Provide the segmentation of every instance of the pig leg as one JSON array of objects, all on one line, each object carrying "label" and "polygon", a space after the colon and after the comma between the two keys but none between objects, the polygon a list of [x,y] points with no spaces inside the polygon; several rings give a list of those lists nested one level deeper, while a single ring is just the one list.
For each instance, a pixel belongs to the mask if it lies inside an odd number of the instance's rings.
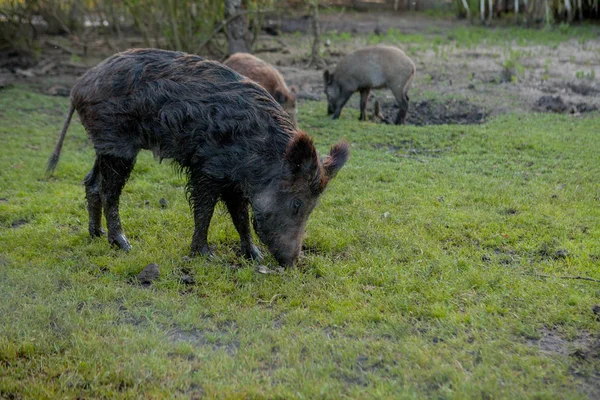
[{"label": "pig leg", "polygon": [[102,203],[100,195],[100,176],[99,172],[98,159],[96,159],[93,167],[84,179],[85,188],[89,218],[89,232],[91,237],[98,237],[104,234],[101,221],[102,217]]},{"label": "pig leg", "polygon": [[99,155],[97,161],[100,172],[100,196],[107,224],[108,232],[108,240],[111,245],[116,245],[121,249],[127,251],[131,250],[131,246],[123,232],[119,212],[119,199],[123,188],[135,164],[135,159],[130,159],[118,157],[110,155]]},{"label": "pig leg", "polygon": [[337,106],[332,117],[334,120],[339,118],[342,109],[345,105],[351,96],[352,96],[353,92],[350,92],[342,90],[340,94],[339,103],[338,101]]},{"label": "pig leg", "polygon": [[409,99],[408,95],[405,93],[399,98],[401,99],[396,98],[399,104],[399,109],[398,113],[396,117],[395,124],[404,124],[405,122],[407,111],[408,111]]},{"label": "pig leg", "polygon": [[204,255],[211,256],[212,254],[207,241],[208,230],[215,206],[218,200],[218,192],[213,189],[214,185],[202,175],[192,173],[190,177],[190,199],[193,211],[195,227],[191,245],[191,256],[200,255]]},{"label": "pig leg", "polygon": [[368,99],[368,97],[370,93],[370,88],[360,89],[360,114],[359,119],[360,121],[364,121],[367,119],[366,114],[366,110]]},{"label": "pig leg", "polygon": [[244,198],[240,192],[232,191],[227,191],[222,196],[230,214],[235,227],[239,234],[242,254],[251,259],[259,260],[263,257],[260,252],[253,242],[250,227],[248,212],[248,201]]}]

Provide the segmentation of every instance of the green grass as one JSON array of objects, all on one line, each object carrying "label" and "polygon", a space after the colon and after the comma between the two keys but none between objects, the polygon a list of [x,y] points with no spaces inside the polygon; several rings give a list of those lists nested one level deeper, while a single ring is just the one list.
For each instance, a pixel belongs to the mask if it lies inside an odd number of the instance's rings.
[{"label": "green grass", "polygon": [[[598,116],[508,115],[479,126],[400,127],[357,122],[357,110],[346,109],[338,122],[326,119],[324,102],[300,104],[300,125],[314,137],[321,153],[343,136],[352,143],[351,159],[326,191],[307,226],[306,257],[299,266],[276,275],[261,275],[237,256],[237,235],[223,207],[214,216],[209,236],[216,258],[185,260],[192,234],[192,219],[183,193],[184,179],[143,152],[121,199],[124,227],[134,247],[128,254],[110,248],[105,239],[89,239],[82,179],[92,165],[93,151],[79,122],[73,121],[54,179],[43,180],[45,162],[54,145],[67,107],[67,99],[43,96],[18,88],[0,92],[0,337],[0,397],[5,398],[164,398],[201,396],[227,398],[582,398],[581,381],[598,375],[598,359],[583,360],[564,354],[544,352],[531,343],[549,329],[566,340],[600,332],[591,307],[599,301],[600,285],[596,282],[551,278],[555,276],[589,276],[600,280],[600,216]],[[135,285],[135,276],[151,261],[160,265],[161,277],[148,289]],[[179,281],[184,272],[193,274],[196,284],[186,286]],[[165,210],[158,205],[161,196],[170,202]]]},{"label": "green grass", "polygon": [[[596,40],[600,31],[595,25],[569,26],[560,25],[542,29],[527,28],[511,26],[505,27],[501,26],[490,28],[479,26],[460,26],[440,32],[434,28],[430,28],[430,32],[424,34],[418,33],[405,33],[400,30],[392,28],[382,35],[370,34],[366,37],[366,43],[372,45],[381,43],[398,45],[402,47],[410,46],[421,49],[453,44],[462,47],[471,48],[482,45],[493,46],[509,46],[516,44],[521,46],[532,45],[556,46],[561,43],[576,39],[582,46],[587,42]],[[338,33],[330,32],[323,35],[333,42],[349,42],[360,36],[345,32]]]}]

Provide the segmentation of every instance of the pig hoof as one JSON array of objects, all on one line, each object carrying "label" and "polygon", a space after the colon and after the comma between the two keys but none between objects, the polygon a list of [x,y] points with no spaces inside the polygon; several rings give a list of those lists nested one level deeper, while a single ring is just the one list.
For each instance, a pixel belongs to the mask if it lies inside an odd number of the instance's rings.
[{"label": "pig hoof", "polygon": [[89,233],[92,238],[104,236],[106,232],[101,228],[90,227],[89,229]]},{"label": "pig hoof", "polygon": [[252,245],[244,249],[242,249],[243,254],[248,258],[253,260],[257,260],[259,261],[263,259],[263,257],[260,251],[255,245]]},{"label": "pig hoof", "polygon": [[111,245],[119,247],[122,250],[127,251],[131,250],[132,247],[127,239],[124,234],[120,233],[120,234],[112,236],[109,236],[109,242]]},{"label": "pig hoof", "polygon": [[197,248],[192,248],[190,255],[192,257],[199,256],[203,256],[212,257],[213,253],[207,245],[201,247]]}]

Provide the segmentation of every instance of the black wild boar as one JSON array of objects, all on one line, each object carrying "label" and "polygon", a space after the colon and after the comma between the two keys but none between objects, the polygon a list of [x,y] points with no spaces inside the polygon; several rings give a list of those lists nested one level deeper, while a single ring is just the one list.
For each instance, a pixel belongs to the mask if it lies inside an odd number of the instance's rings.
[{"label": "black wild boar", "polygon": [[242,254],[252,258],[260,258],[261,254],[252,241],[248,212],[248,203],[253,209],[255,231],[281,265],[292,265],[300,253],[306,221],[325,187],[347,160],[349,153],[348,143],[341,142],[333,146],[328,156],[321,162],[310,137],[303,132],[295,130],[289,116],[262,87],[219,63],[184,53],[151,49],[135,49],[114,55],[88,71],[77,82],[71,92],[71,105],[56,147],[48,162],[47,174],[51,174],[56,166],[72,114],[76,109],[97,153],[95,164],[84,180],[89,216],[89,232],[93,237],[102,235],[101,220],[103,210],[106,219],[109,242],[124,250],[132,248],[123,232],[119,214],[119,198],[141,148],[151,150],[157,158],[174,160],[188,176],[187,188],[195,224],[191,247],[191,254],[211,254],[207,242],[207,232],[215,205],[219,199],[224,201],[240,236]]},{"label": "black wild boar", "polygon": [[328,114],[334,119],[338,119],[342,109],[353,93],[359,91],[361,96],[360,103],[360,120],[366,120],[366,109],[368,97],[371,89],[388,88],[392,91],[399,105],[399,111],[395,120],[395,124],[403,124],[408,110],[409,98],[407,94],[408,89],[414,77],[416,69],[411,59],[401,50],[395,47],[379,45],[360,49],[342,59],[337,65],[334,72],[324,71],[324,79],[325,91],[328,101]]}]

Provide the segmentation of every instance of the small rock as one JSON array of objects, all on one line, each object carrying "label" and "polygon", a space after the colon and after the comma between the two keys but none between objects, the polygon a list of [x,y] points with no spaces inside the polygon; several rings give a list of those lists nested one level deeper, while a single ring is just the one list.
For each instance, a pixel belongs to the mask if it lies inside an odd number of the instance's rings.
[{"label": "small rock", "polygon": [[67,88],[63,86],[51,86],[47,91],[48,94],[53,96],[57,96],[68,97],[70,94],[70,90]]},{"label": "small rock", "polygon": [[256,268],[257,272],[258,272],[262,274],[271,274],[275,272],[264,265],[258,265]]},{"label": "small rock", "polygon": [[597,305],[592,306],[592,312],[596,315],[596,319],[599,320],[600,320],[600,305],[597,304]]},{"label": "small rock", "polygon": [[151,263],[146,266],[138,275],[138,281],[144,286],[149,286],[154,280],[158,278],[160,273],[159,266],[155,263]]},{"label": "small rock", "polygon": [[164,197],[159,200],[159,204],[161,208],[167,208],[168,206],[168,202]]},{"label": "small rock", "polygon": [[556,251],[556,258],[564,258],[568,257],[569,253],[568,251],[563,249],[560,249]]},{"label": "small rock", "polygon": [[195,284],[195,280],[194,280],[193,276],[192,276],[188,274],[183,274],[180,279],[181,283],[188,285],[192,285]]},{"label": "small rock", "polygon": [[385,219],[389,218],[390,214],[390,212],[384,212],[382,216],[383,219]]},{"label": "small rock", "polygon": [[468,85],[468,89],[475,89],[475,85],[473,83],[469,83]]},{"label": "small rock", "polygon": [[278,267],[273,270],[264,265],[258,265],[256,268],[257,272],[261,273],[262,274],[270,274],[283,273],[284,271],[285,270],[281,267]]}]

